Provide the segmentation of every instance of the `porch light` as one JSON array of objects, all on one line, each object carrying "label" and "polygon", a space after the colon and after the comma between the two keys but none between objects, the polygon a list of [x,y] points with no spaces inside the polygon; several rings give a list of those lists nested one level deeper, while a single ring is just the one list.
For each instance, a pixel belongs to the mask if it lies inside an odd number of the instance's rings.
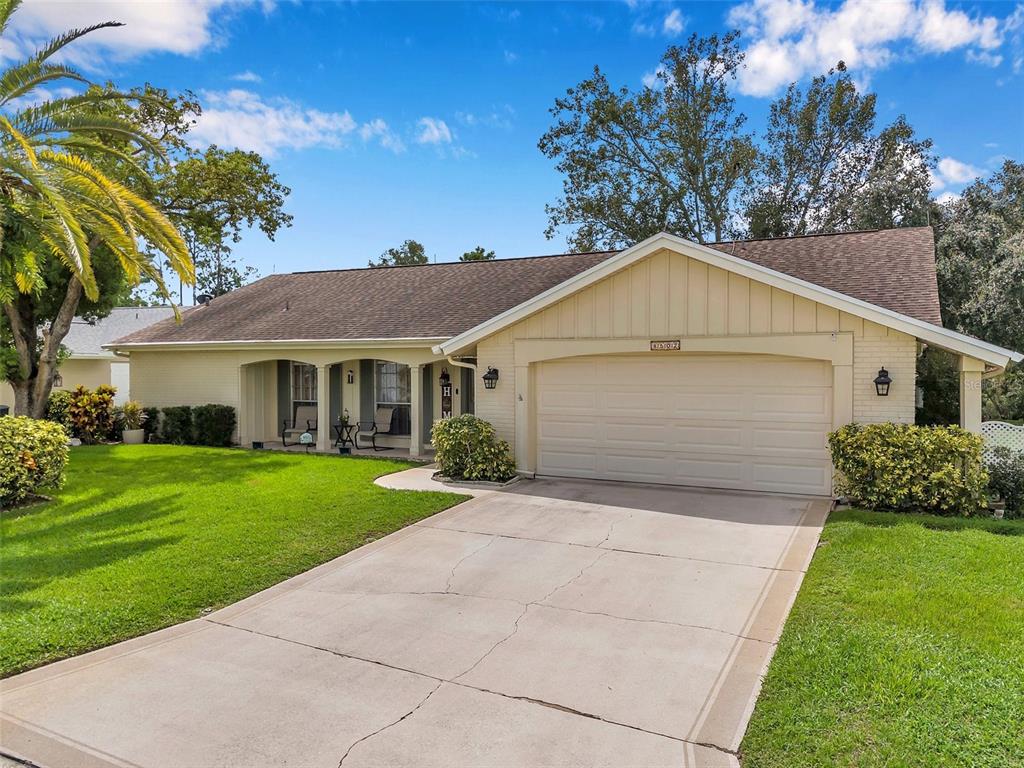
[{"label": "porch light", "polygon": [[489,366],[487,372],[482,377],[484,383],[485,389],[491,390],[495,389],[499,377],[499,373],[498,369]]},{"label": "porch light", "polygon": [[347,372],[347,383],[349,384],[353,384],[354,382],[354,372],[351,368]]},{"label": "porch light", "polygon": [[442,389],[446,386],[450,385],[451,379],[449,374],[447,368],[443,368],[441,374],[439,378],[439,384]]},{"label": "porch light", "polygon": [[58,371],[54,376],[53,382],[53,386],[58,388],[63,386],[63,379],[61,374]]},{"label": "porch light", "polygon": [[883,367],[879,371],[878,375],[874,380],[874,384],[876,388],[876,392],[878,396],[888,396],[892,380],[887,370]]}]

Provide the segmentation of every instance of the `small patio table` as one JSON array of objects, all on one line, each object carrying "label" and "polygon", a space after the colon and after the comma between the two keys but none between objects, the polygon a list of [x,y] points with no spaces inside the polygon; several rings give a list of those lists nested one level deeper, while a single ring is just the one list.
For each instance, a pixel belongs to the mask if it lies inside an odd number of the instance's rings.
[{"label": "small patio table", "polygon": [[336,434],[335,447],[342,447],[347,444],[355,447],[354,435],[353,434],[357,424],[349,423],[339,423],[334,425],[334,429]]}]

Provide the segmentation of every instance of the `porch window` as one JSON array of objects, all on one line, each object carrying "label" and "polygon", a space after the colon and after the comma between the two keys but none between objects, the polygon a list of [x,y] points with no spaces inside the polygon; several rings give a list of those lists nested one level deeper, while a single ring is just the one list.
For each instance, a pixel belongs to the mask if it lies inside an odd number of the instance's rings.
[{"label": "porch window", "polygon": [[410,369],[407,365],[386,361],[377,360],[375,364],[375,387],[376,407],[384,407],[393,408],[392,423],[392,434],[409,436],[411,428],[411,390]]},{"label": "porch window", "polygon": [[317,366],[303,363],[293,362],[291,369],[292,404],[315,404],[317,400]]}]

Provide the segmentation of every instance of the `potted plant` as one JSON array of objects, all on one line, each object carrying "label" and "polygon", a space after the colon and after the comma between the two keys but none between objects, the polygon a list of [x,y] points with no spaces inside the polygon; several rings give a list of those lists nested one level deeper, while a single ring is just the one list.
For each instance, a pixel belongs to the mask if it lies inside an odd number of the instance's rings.
[{"label": "potted plant", "polygon": [[129,400],[121,407],[122,425],[123,423],[122,440],[123,444],[141,444],[145,442],[145,432],[143,425],[146,415],[139,401]]}]

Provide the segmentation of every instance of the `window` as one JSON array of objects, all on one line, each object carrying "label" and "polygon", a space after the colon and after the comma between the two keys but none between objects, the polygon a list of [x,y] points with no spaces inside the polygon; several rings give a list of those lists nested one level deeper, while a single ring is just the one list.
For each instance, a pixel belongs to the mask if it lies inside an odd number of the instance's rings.
[{"label": "window", "polygon": [[293,403],[317,403],[317,367],[308,364],[293,362],[291,370],[291,386]]},{"label": "window", "polygon": [[392,433],[398,435],[409,435],[411,426],[411,386],[409,366],[387,361],[375,361],[375,387],[376,407],[388,407],[394,409],[392,416]]}]

